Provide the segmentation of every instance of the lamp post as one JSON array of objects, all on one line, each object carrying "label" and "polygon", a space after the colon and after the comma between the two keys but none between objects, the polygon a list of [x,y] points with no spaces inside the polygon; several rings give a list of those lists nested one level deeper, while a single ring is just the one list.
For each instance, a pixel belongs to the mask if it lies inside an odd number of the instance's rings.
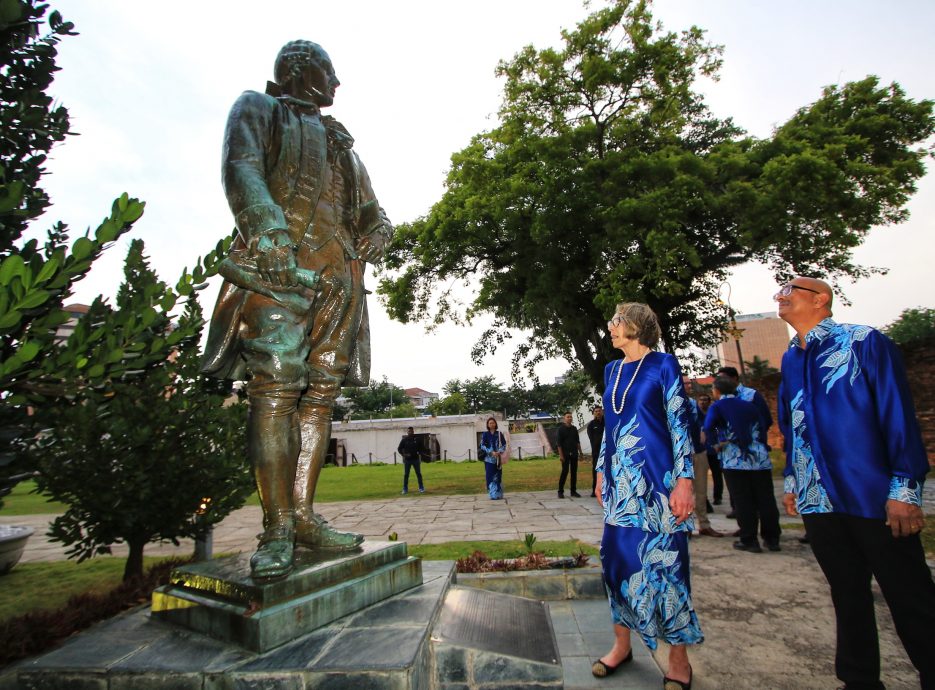
[{"label": "lamp post", "polygon": [[726,304],[730,319],[729,326],[725,331],[727,335],[733,338],[735,343],[739,365],[739,372],[742,378],[745,378],[745,367],[742,353],[741,340],[744,329],[738,328],[735,317],[735,312],[730,304],[731,286],[729,282],[725,281],[718,287],[718,304],[725,304],[725,301],[720,298],[722,288],[727,287]]}]

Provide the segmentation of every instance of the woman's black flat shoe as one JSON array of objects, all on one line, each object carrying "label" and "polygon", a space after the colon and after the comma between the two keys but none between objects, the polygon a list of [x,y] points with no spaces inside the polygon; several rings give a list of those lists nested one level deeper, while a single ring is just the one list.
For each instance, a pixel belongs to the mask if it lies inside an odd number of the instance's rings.
[{"label": "woman's black flat shoe", "polygon": [[690,667],[690,676],[687,683],[666,677],[663,680],[663,686],[664,690],[691,690],[693,672]]},{"label": "woman's black flat shoe", "polygon": [[626,658],[625,658],[615,666],[611,666],[599,660],[592,665],[592,674],[596,677],[603,678],[611,675],[615,672],[622,666],[632,661],[633,657],[632,648],[631,649]]}]

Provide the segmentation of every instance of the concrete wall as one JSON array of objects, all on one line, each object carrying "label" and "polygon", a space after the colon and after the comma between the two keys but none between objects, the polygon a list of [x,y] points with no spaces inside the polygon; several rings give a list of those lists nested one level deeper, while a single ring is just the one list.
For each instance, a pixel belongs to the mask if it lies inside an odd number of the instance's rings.
[{"label": "concrete wall", "polygon": [[[352,452],[358,463],[365,464],[375,462],[393,463],[395,451],[408,426],[412,426],[415,434],[433,434],[439,443],[439,458],[458,461],[477,458],[478,434],[484,431],[486,419],[491,416],[497,417],[500,428],[504,427],[500,413],[429,417],[403,418],[388,420],[354,420],[350,422],[332,422],[332,438],[343,443],[350,465]],[[402,462],[397,453],[396,462]]]}]

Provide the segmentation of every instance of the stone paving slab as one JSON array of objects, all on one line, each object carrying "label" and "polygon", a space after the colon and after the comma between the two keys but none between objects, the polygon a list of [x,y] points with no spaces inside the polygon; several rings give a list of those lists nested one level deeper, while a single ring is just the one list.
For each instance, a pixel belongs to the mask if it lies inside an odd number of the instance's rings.
[{"label": "stone paving slab", "polygon": [[591,666],[613,646],[614,635],[609,606],[606,599],[576,599],[564,601],[552,601],[548,603],[551,618],[562,658],[565,690],[589,690],[595,688],[656,688],[661,684],[662,674],[648,649],[636,635],[631,636],[634,661],[612,677],[595,678],[591,672]]}]

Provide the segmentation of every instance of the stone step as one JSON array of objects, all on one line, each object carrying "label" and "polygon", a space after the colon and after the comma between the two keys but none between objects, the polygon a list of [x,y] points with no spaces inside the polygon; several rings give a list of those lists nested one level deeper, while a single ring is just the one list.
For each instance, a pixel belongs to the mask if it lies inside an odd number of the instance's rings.
[{"label": "stone step", "polygon": [[153,592],[152,611],[154,618],[202,633],[221,641],[230,642],[255,652],[266,652],[336,620],[422,583],[421,559],[408,557],[405,543],[367,542],[358,552],[326,556],[302,550],[296,551],[296,568],[288,577],[272,582],[257,582],[249,576],[249,555],[245,554],[179,567],[169,577],[172,583]]}]

